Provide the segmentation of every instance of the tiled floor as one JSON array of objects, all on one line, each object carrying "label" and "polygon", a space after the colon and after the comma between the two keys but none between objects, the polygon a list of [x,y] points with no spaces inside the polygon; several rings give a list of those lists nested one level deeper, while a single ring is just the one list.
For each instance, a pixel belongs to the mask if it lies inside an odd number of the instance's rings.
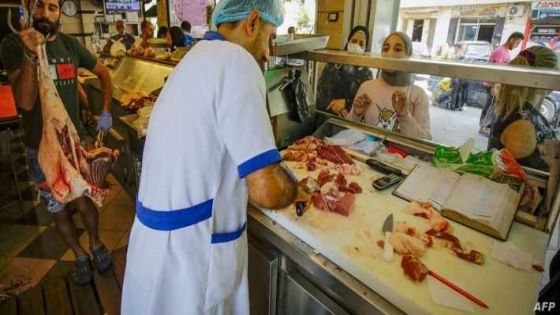
[{"label": "tiled floor", "polygon": [[[11,179],[9,163],[5,154],[0,154],[0,297],[4,294],[16,294],[34,286],[48,278],[59,276],[65,276],[72,271],[74,255],[58,234],[54,226],[52,215],[48,213],[42,201],[38,203],[34,201],[36,194],[26,175],[25,170],[19,173],[18,187],[23,189],[25,217],[19,208],[17,202],[7,206],[2,206],[16,200],[15,189]],[[99,213],[99,226],[101,239],[109,249],[113,250],[125,246],[128,241],[130,227],[134,218],[134,202],[114,178],[110,175],[108,180],[111,185],[111,191],[103,208],[98,209]],[[82,246],[88,251],[89,245],[89,239],[79,214],[75,214],[73,217]],[[19,150],[16,163],[18,169],[25,169],[25,161],[23,150]],[[14,141],[11,146],[18,151],[20,144]]]}]

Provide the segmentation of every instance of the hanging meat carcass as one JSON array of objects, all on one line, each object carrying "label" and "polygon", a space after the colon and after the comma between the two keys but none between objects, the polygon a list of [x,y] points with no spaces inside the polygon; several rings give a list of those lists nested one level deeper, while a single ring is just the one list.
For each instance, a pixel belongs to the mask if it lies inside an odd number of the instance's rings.
[{"label": "hanging meat carcass", "polygon": [[118,156],[118,151],[103,147],[87,151],[81,146],[79,137],[75,127],[70,118],[59,95],[50,73],[46,51],[46,45],[38,47],[39,75],[39,94],[41,105],[43,125],[42,135],[38,154],[39,164],[46,178],[46,182],[54,197],[59,202],[66,203],[85,195],[94,201],[100,207],[110,189],[104,184],[106,176],[112,167]]}]

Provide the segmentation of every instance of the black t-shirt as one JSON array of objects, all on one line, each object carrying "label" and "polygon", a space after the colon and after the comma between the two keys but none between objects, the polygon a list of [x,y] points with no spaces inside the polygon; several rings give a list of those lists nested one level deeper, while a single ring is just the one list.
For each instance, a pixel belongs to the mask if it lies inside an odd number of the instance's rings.
[{"label": "black t-shirt", "polygon": [[[80,67],[92,70],[95,66],[97,61],[95,56],[90,53],[85,47],[74,38],[58,32],[54,41],[47,41],[46,48],[51,74],[58,92],[71,119],[78,131],[81,125],[79,111],[79,96],[77,88],[77,71]],[[17,34],[11,34],[6,36],[0,45],[0,57],[9,73],[18,69],[22,64],[24,56],[24,46]],[[36,149],[38,149],[42,133],[42,120],[40,99],[38,95],[37,101],[33,109],[29,111],[23,110],[23,127],[25,131],[24,141],[27,146]]]}]

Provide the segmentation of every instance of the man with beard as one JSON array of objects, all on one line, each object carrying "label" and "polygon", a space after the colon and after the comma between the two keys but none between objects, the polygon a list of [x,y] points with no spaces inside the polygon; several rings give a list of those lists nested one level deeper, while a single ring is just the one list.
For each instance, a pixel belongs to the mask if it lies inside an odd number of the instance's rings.
[{"label": "man with beard", "polygon": [[[74,38],[59,32],[62,0],[38,0],[30,13],[33,17],[33,25],[22,29],[20,33],[7,36],[0,45],[0,57],[7,70],[15,99],[23,114],[24,141],[27,147],[28,164],[31,177],[37,184],[40,194],[46,201],[48,211],[53,214],[56,228],[59,234],[76,255],[74,274],[74,280],[81,285],[87,283],[93,278],[89,255],[81,246],[78,240],[74,223],[67,211],[67,205],[57,202],[46,187],[45,178],[38,163],[38,150],[42,134],[42,119],[37,78],[37,50],[41,44],[45,43],[54,83],[67,111],[75,126],[81,129],[77,73],[79,67],[86,68],[99,77],[103,100],[103,110],[97,122],[97,130],[108,131],[112,125],[110,110],[112,89],[109,72],[87,49]],[[106,271],[111,265],[110,254],[99,238],[98,229],[98,214],[96,208],[89,199],[83,197],[74,201],[89,234],[89,249],[93,257],[93,265],[100,271]]]}]

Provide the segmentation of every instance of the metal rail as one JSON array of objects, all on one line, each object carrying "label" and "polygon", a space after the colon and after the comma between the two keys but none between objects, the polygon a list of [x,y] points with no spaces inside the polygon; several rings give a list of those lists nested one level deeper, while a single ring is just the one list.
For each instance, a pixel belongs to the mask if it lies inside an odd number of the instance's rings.
[{"label": "metal rail", "polygon": [[553,90],[560,90],[560,70],[555,70],[539,68],[534,68],[489,64],[476,64],[429,59],[409,58],[396,59],[394,58],[385,58],[380,55],[365,55],[352,54],[343,51],[329,50],[322,50],[320,51],[310,51],[295,55],[299,58],[314,61],[352,65],[373,68],[379,68],[423,74],[451,77],[457,77],[465,79],[485,81],[521,86],[532,87]]}]

